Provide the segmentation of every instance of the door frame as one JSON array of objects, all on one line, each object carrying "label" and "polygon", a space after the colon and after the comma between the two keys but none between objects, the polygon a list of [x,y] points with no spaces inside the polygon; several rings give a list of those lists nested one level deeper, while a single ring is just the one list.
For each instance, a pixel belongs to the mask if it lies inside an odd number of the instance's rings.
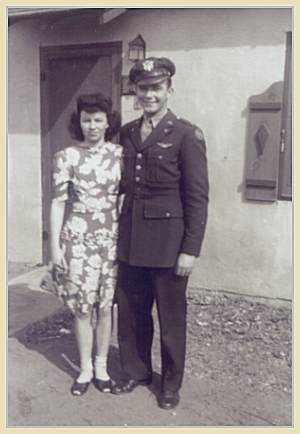
[{"label": "door frame", "polygon": [[284,76],[283,97],[282,113],[281,134],[282,134],[281,141],[281,146],[279,158],[279,199],[284,200],[292,200],[292,193],[293,185],[292,187],[293,143],[293,35],[291,31],[286,33],[286,50]]},{"label": "door frame", "polygon": [[49,46],[40,47],[40,105],[41,109],[40,113],[41,117],[41,164],[42,196],[42,259],[44,264],[49,262],[49,218],[44,191],[49,187],[49,161],[52,157],[49,130],[49,82],[48,78],[49,74],[49,62],[54,59],[81,57],[100,56],[111,56],[112,71],[111,82],[113,107],[120,112],[121,110],[121,86],[122,64],[122,41],[115,41],[117,42],[93,43],[71,45]]}]

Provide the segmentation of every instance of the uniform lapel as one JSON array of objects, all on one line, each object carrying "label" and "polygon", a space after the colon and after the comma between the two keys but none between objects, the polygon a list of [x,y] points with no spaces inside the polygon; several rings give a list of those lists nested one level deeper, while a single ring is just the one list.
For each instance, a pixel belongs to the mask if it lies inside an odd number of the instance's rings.
[{"label": "uniform lapel", "polygon": [[131,141],[137,150],[140,150],[142,145],[140,132],[140,128],[142,120],[142,118],[138,118],[131,126],[129,132],[130,137]]},{"label": "uniform lapel", "polygon": [[176,117],[169,109],[166,114],[161,120],[144,142],[141,142],[140,134],[140,130],[139,133],[139,137],[140,145],[138,149],[143,150],[155,144],[160,141],[173,130],[175,124],[176,118]]}]

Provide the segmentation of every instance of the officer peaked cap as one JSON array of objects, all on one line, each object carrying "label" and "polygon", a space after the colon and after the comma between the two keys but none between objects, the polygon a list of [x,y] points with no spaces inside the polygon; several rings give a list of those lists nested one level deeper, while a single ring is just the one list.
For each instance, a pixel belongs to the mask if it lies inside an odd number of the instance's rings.
[{"label": "officer peaked cap", "polygon": [[130,81],[136,84],[152,84],[160,82],[166,78],[170,78],[175,74],[176,68],[174,63],[170,59],[166,58],[149,57],[149,58],[142,60],[137,61],[130,71],[129,76]]}]

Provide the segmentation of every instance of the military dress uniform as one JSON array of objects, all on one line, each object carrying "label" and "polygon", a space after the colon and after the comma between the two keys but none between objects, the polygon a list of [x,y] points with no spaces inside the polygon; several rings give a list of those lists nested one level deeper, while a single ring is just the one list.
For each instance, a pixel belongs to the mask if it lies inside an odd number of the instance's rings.
[{"label": "military dress uniform", "polygon": [[150,380],[152,375],[151,350],[153,335],[153,323],[151,312],[155,300],[157,305],[161,337],[162,377],[162,390],[178,391],[182,383],[184,367],[186,332],[186,289],[188,277],[175,275],[174,268],[180,252],[199,257],[207,219],[208,191],[208,179],[205,141],[201,130],[188,122],[177,117],[169,109],[146,139],[142,142],[141,135],[142,118],[129,123],[121,129],[120,143],[123,147],[123,173],[121,183],[121,190],[126,193],[119,222],[119,234],[118,257],[120,265],[119,270],[118,303],[119,323],[118,332],[120,353],[122,366],[128,377],[139,381]]}]

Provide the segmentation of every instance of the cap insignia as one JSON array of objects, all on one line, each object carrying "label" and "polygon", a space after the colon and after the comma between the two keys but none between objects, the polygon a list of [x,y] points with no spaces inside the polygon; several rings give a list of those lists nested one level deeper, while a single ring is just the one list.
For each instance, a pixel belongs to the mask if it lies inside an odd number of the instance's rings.
[{"label": "cap insignia", "polygon": [[154,62],[151,60],[147,60],[143,62],[143,69],[146,71],[152,71],[154,68]]}]

